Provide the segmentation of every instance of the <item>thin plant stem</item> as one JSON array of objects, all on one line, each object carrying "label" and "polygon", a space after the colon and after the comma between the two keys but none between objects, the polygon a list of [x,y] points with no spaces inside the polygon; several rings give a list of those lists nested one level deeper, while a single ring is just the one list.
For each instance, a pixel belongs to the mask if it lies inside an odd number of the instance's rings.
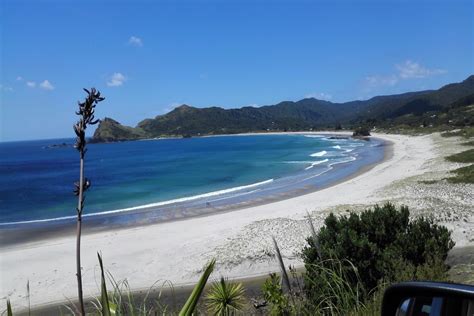
[{"label": "thin plant stem", "polygon": [[77,271],[76,273],[78,285],[78,293],[79,303],[81,315],[85,315],[85,312],[83,298],[82,278],[81,263],[81,243],[82,221],[83,195],[84,169],[84,156],[82,151],[81,153],[80,166],[79,189],[78,201],[77,214],[77,221],[76,244],[76,267]]},{"label": "thin plant stem", "polygon": [[100,120],[94,120],[94,113],[96,104],[104,100],[104,99],[96,89],[92,88],[91,90],[83,89],[88,94],[84,102],[79,102],[79,109],[76,113],[80,118],[74,126],[74,130],[77,137],[75,147],[78,151],[80,155],[80,164],[79,181],[75,183],[74,194],[78,196],[77,213],[76,244],[76,272],[78,288],[79,311],[81,315],[85,315],[85,311],[83,297],[81,258],[81,245],[82,223],[82,215],[84,206],[85,192],[90,186],[90,181],[84,177],[84,160],[86,151],[86,142],[85,131],[88,125],[95,125]]}]

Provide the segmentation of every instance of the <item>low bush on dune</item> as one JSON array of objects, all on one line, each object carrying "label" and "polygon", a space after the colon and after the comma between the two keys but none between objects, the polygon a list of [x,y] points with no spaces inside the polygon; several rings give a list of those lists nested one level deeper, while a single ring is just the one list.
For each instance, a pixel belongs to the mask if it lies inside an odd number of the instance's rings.
[{"label": "low bush on dune", "polygon": [[331,213],[325,220],[324,225],[317,235],[307,239],[308,244],[303,251],[303,257],[306,269],[305,280],[305,293],[309,302],[316,305],[320,303],[319,293],[324,292],[331,284],[324,275],[326,269],[334,270],[334,264],[331,260],[335,259],[342,263],[336,267],[343,270],[344,278],[351,285],[351,289],[360,289],[359,293],[362,300],[368,299],[370,291],[383,283],[405,280],[418,280],[422,279],[437,280],[445,279],[448,267],[444,262],[450,249],[454,246],[450,233],[445,227],[435,224],[432,219],[422,217],[410,221],[408,208],[403,206],[398,209],[392,204],[388,203],[382,206],[376,206],[359,214],[351,212],[348,216],[337,217]]},{"label": "low bush on dune", "polygon": [[408,207],[397,208],[389,203],[382,206],[376,206],[359,214],[351,212],[346,216],[337,217],[332,214],[328,216],[319,232],[315,231],[311,222],[312,236],[307,239],[307,245],[302,252],[306,271],[300,277],[293,275],[293,282],[299,278],[303,280],[303,289],[291,288],[284,294],[281,288],[275,285],[275,275],[268,280],[263,290],[271,306],[270,310],[271,314],[302,315],[379,315],[384,290],[391,283],[410,280],[425,280],[446,281],[448,267],[445,262],[448,252],[454,245],[450,232],[444,227],[436,224],[429,218],[421,218],[410,220]]}]

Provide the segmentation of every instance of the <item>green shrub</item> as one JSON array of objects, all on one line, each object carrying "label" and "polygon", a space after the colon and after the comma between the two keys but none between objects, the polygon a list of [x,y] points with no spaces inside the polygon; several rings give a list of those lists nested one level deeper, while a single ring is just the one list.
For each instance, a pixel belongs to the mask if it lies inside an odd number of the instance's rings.
[{"label": "green shrub", "polygon": [[275,273],[271,273],[269,278],[266,279],[262,287],[263,295],[265,299],[270,305],[270,315],[290,315],[290,303],[287,296],[283,292],[281,284],[281,278]]},{"label": "green shrub", "polygon": [[454,245],[449,231],[445,227],[435,224],[431,218],[421,218],[409,221],[409,208],[402,206],[398,211],[393,204],[388,203],[381,207],[377,206],[358,214],[352,212],[347,216],[337,217],[331,213],[325,220],[324,225],[317,235],[318,250],[313,236],[307,239],[308,244],[303,251],[303,257],[306,269],[305,282],[306,295],[311,300],[315,299],[314,293],[321,290],[327,282],[322,281],[320,270],[313,267],[320,265],[325,265],[326,260],[337,258],[347,260],[355,266],[357,274],[353,273],[350,266],[345,267],[347,276],[353,287],[358,287],[361,281],[364,289],[369,290],[374,288],[382,281],[393,281],[403,279],[407,280],[420,278],[424,272],[427,276],[431,271],[432,263],[436,262],[436,270],[439,275],[445,273],[448,268],[444,263],[448,252]]},{"label": "green shrub", "polygon": [[370,136],[370,128],[363,126],[356,128],[353,133],[353,136],[357,137],[364,136]]}]

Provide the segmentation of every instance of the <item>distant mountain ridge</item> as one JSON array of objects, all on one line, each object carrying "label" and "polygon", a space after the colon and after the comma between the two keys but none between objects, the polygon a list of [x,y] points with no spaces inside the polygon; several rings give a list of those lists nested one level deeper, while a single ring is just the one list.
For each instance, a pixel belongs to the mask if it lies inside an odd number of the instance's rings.
[{"label": "distant mountain ridge", "polygon": [[311,98],[307,98],[296,102],[290,101],[284,101],[277,104],[258,107],[245,107],[234,109],[224,109],[219,107],[197,108],[185,104],[178,107],[166,114],[143,120],[134,127],[125,126],[110,118],[102,120],[95,132],[92,141],[97,142],[105,142],[151,138],[166,136],[188,136],[218,134],[226,134],[248,132],[311,130],[326,128],[333,128],[338,125],[353,126],[366,122],[384,124],[396,122],[406,119],[412,122],[419,123],[409,117],[421,118],[427,113],[447,112],[456,101],[468,98],[474,94],[474,74],[463,81],[446,85],[437,90],[430,90],[383,96],[377,96],[368,100],[337,103]]}]

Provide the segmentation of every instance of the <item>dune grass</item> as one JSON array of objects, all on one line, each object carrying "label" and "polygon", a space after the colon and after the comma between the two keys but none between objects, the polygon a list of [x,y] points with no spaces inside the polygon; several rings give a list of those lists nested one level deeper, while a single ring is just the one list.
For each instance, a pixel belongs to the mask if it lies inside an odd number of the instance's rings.
[{"label": "dune grass", "polygon": [[[445,158],[447,161],[459,163],[471,163],[471,165],[466,166],[450,171],[454,175],[446,179],[452,183],[474,183],[474,163],[474,148],[468,150],[455,154],[449,156]],[[474,143],[474,141],[472,141],[468,143]]]},{"label": "dune grass", "polygon": [[474,148],[455,154],[445,157],[447,158],[445,159],[451,162],[464,163],[474,163]]},{"label": "dune grass", "polygon": [[453,132],[454,131],[447,131],[441,134],[441,136],[446,137],[456,137],[473,138],[474,136],[474,127],[468,126],[469,127],[465,127]]},{"label": "dune grass", "polygon": [[471,165],[459,168],[452,171],[450,172],[455,175],[446,179],[452,183],[474,183],[474,164],[472,165]]}]

